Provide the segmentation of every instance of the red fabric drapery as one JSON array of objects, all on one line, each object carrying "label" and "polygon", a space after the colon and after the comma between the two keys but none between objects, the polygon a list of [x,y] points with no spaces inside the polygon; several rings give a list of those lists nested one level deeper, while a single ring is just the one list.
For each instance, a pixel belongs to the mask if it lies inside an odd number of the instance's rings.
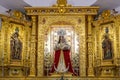
[{"label": "red fabric drapery", "polygon": [[[74,71],[73,70],[70,58],[70,50],[63,50],[63,52],[65,63],[67,69],[68,65],[69,67],[68,71],[74,74],[75,75]],[[56,50],[55,53],[54,64],[52,66],[51,74],[52,73],[55,71],[54,66],[57,68],[58,66],[58,64],[60,56],[61,52],[60,54],[61,50]]]},{"label": "red fabric drapery", "polygon": [[54,60],[54,64],[53,62],[51,73],[53,73],[55,71],[54,66],[57,68],[60,56],[60,52],[62,52],[60,50],[56,50],[55,53],[54,57],[55,55]]}]

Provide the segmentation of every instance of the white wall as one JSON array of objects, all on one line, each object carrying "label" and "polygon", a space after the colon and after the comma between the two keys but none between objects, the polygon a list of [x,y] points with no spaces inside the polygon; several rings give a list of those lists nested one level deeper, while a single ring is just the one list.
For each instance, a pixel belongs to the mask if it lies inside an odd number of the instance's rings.
[{"label": "white wall", "polygon": [[120,13],[120,6],[114,9],[117,11],[118,11],[119,15]]},{"label": "white wall", "polygon": [[0,5],[0,14],[7,14],[6,11],[9,10],[5,8]]}]

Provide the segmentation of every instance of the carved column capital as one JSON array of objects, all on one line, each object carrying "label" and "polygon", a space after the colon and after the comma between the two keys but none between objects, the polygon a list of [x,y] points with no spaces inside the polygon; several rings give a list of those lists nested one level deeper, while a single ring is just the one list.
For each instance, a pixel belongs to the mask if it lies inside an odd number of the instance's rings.
[{"label": "carved column capital", "polygon": [[36,22],[36,16],[32,16],[32,18],[31,16],[32,22]]}]

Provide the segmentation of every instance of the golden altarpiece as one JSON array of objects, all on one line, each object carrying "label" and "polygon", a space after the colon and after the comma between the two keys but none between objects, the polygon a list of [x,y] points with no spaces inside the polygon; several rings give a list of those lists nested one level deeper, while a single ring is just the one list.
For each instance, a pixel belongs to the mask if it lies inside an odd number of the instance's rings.
[{"label": "golden altarpiece", "polygon": [[[54,80],[52,79],[59,80],[63,80],[63,78],[67,80],[77,80],[81,79],[84,80],[88,79],[97,80],[109,80],[114,79],[119,80],[120,72],[120,59],[119,50],[120,40],[119,36],[120,32],[119,29],[120,25],[119,20],[120,22],[120,15],[116,15],[112,14],[110,10],[103,11],[103,13],[99,15],[96,20],[96,15],[98,15],[98,13],[99,7],[94,6],[90,7],[84,7],[68,5],[66,0],[57,0],[57,4],[52,6],[53,7],[25,7],[26,13],[30,18],[28,20],[25,15],[18,11],[12,11],[12,15],[11,13],[10,16],[0,15],[1,18],[0,37],[0,79],[5,80],[18,80],[23,80],[23,79],[27,80],[31,79],[38,80]],[[59,73],[55,72],[51,74],[50,70],[53,63],[54,55],[54,47],[58,40],[58,33],[61,29],[62,32],[62,29],[66,33],[65,37],[66,41],[71,47],[70,53],[71,63],[73,68],[76,75],[72,75],[72,74],[67,72],[65,73]]]}]

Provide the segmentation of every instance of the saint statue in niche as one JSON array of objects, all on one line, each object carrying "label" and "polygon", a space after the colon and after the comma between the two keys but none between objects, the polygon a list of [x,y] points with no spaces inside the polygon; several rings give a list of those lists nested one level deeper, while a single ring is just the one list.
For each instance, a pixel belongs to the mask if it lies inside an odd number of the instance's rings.
[{"label": "saint statue in niche", "polygon": [[106,28],[105,31],[104,39],[102,43],[103,54],[104,54],[103,58],[104,60],[108,59],[112,59],[113,54],[112,47],[112,43],[110,39],[109,38],[109,34],[108,36],[109,30],[110,29]]},{"label": "saint statue in niche", "polygon": [[16,28],[14,33],[12,34],[10,42],[10,47],[11,59],[20,60],[21,60],[22,47],[22,43],[19,38],[19,30],[20,29]]},{"label": "saint statue in niche", "polygon": [[53,73],[55,71],[59,73],[63,73],[68,72],[72,73],[74,76],[75,74],[72,67],[70,56],[70,48],[71,48],[69,44],[68,45],[64,36],[66,34],[65,30],[62,29],[58,31],[59,39],[56,45],[55,46],[54,51],[55,49],[54,54],[54,62],[52,66],[51,73]]}]

